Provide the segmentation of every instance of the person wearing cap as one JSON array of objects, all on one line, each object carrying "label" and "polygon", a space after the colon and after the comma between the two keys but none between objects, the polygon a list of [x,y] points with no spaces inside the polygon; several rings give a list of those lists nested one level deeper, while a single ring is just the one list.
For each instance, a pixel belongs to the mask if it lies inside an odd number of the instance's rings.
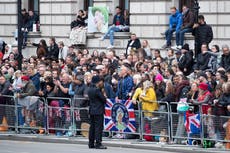
[{"label": "person wearing cap", "polygon": [[36,94],[36,89],[33,83],[30,79],[29,76],[25,76],[25,75],[21,77],[22,83],[22,92],[17,94],[17,96],[15,97],[19,98],[23,98],[28,96],[32,96]]},{"label": "person wearing cap", "polygon": [[166,84],[165,84],[163,76],[159,73],[155,76],[154,88],[156,93],[157,100],[160,100],[165,96],[164,91],[165,93]]},{"label": "person wearing cap", "polygon": [[188,76],[192,71],[193,63],[193,53],[194,52],[190,51],[189,46],[188,44],[184,44],[181,50],[182,54],[180,58],[179,59],[178,65],[180,70],[184,73],[184,75]]},{"label": "person wearing cap", "polygon": [[[105,109],[106,99],[102,91],[104,83],[102,78],[98,76],[93,76],[92,79],[90,87],[88,91],[89,103],[90,124],[89,135],[89,142],[88,147],[90,148],[103,149],[107,149],[107,147],[103,146],[102,143],[102,138],[103,126]],[[96,140],[96,144],[95,142]]]},{"label": "person wearing cap", "polygon": [[[181,50],[176,50],[175,55],[176,57],[176,61],[179,62],[179,60],[181,56],[182,55]],[[174,63],[172,62],[172,63]],[[172,65],[173,65],[173,64]]]},{"label": "person wearing cap", "polygon": [[16,97],[18,101],[18,104],[22,106],[24,111],[25,121],[24,125],[27,126],[29,125],[32,118],[32,112],[35,108],[38,101],[38,97],[35,97],[36,93],[37,92],[35,87],[33,83],[30,79],[29,76],[25,76],[25,75],[21,77],[22,83],[22,90],[21,92],[16,94]]},{"label": "person wearing cap", "polygon": [[202,112],[200,113],[204,114],[208,114],[209,109],[211,109],[211,106],[209,105],[211,101],[212,95],[208,90],[208,84],[204,83],[200,83],[198,87],[199,89],[199,94],[197,99],[191,99],[190,102],[196,105],[202,105]]},{"label": "person wearing cap", "polygon": [[133,79],[129,74],[129,73],[131,70],[131,68],[129,64],[123,64],[121,67],[119,74],[119,75],[121,78],[118,83],[118,85],[116,94],[116,98],[117,102],[119,100],[128,100],[130,98],[129,94],[130,94],[134,86]]}]

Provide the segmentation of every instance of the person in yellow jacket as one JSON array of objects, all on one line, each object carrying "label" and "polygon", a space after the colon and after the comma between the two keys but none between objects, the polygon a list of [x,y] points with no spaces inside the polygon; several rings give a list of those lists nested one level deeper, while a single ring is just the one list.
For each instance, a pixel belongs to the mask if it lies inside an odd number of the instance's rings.
[{"label": "person in yellow jacket", "polygon": [[148,111],[150,112],[145,112],[144,115],[146,117],[153,117],[152,113],[151,112],[158,110],[158,105],[156,95],[154,90],[153,85],[150,81],[146,80],[147,81],[143,82],[143,86],[142,88],[138,88],[136,89],[134,94],[132,98],[133,103],[135,104],[138,98],[139,100],[142,104],[142,110],[144,111]]}]

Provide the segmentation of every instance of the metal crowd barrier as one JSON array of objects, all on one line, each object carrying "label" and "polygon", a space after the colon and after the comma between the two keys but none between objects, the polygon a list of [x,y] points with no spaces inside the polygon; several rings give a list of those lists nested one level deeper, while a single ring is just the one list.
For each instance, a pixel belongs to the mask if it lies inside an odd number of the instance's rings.
[{"label": "metal crowd barrier", "polygon": [[[82,135],[86,137],[88,136],[90,122],[88,113],[89,109],[87,104],[79,105],[79,103],[87,103],[89,99],[76,97],[72,99],[70,98],[56,97],[40,98],[31,111],[30,109],[30,120],[27,120],[25,116],[25,106],[19,104],[18,99],[13,96],[4,95],[0,97],[0,132],[14,132],[28,134],[26,133],[43,134],[51,134],[71,136]],[[187,132],[185,126],[185,112],[178,112],[177,109],[178,102],[157,102],[160,107],[155,111],[147,111],[142,109],[142,103],[138,102],[138,110],[134,110],[136,125],[136,132],[106,131],[110,133],[109,135],[114,137],[123,135],[125,139],[129,135],[139,136],[140,140],[149,139],[165,143],[173,140],[176,143],[182,143],[185,141],[195,144],[199,143],[203,144],[208,142],[218,142],[230,144],[230,116],[217,116],[210,113],[206,114],[203,114],[202,109],[205,105],[198,105],[188,104],[194,106],[195,108],[194,112],[200,116],[200,120],[197,124],[200,129],[200,131],[194,134]],[[214,109],[216,106],[212,106]],[[192,120],[196,122],[196,119]]]},{"label": "metal crowd barrier", "polygon": [[[205,104],[200,106],[200,109],[202,113],[202,125],[203,129],[202,134],[202,138],[207,141],[226,143],[230,143],[230,116],[223,116],[213,115],[212,113],[216,106],[217,107],[219,106],[211,105],[211,109],[207,114],[203,114],[202,110],[202,106],[207,106],[207,104]],[[230,144],[229,145],[230,147]]]},{"label": "metal crowd barrier", "polygon": [[[186,131],[185,124],[185,112],[178,112],[176,108],[177,108],[177,106],[178,102],[170,102],[170,109],[171,126],[171,136],[174,141],[174,143],[185,144],[183,143],[188,143],[188,140],[194,141],[190,143],[196,144],[197,142],[196,140],[203,142],[202,135],[202,129],[201,127],[201,131],[196,133],[197,134],[191,134],[190,132]],[[195,106],[196,107],[195,110],[197,111],[196,113],[202,116],[202,115],[200,112],[200,108],[199,106]],[[202,117],[200,117],[201,119],[200,124],[202,127]],[[189,106],[193,106],[192,104],[189,104]],[[198,122],[197,124],[199,124]]]},{"label": "metal crowd barrier", "polygon": [[16,131],[17,121],[16,110],[16,106],[14,96],[5,95],[1,95],[0,98],[0,132],[12,132]]},{"label": "metal crowd barrier", "polygon": [[141,114],[141,139],[143,139],[143,138],[149,141],[155,141],[163,143],[169,142],[171,138],[170,135],[170,127],[167,125],[170,125],[170,119],[169,110],[170,110],[169,106],[167,102],[155,102],[157,103],[159,107],[158,110],[152,111],[147,111],[142,109],[140,110]]},{"label": "metal crowd barrier", "polygon": [[89,127],[90,126],[89,111],[88,102],[89,102],[87,98],[74,97],[72,100],[72,113],[73,119],[72,117],[73,129],[73,135],[80,135],[80,134],[85,137],[88,137]]},{"label": "metal crowd barrier", "polygon": [[72,127],[73,127],[71,108],[72,102],[70,98],[56,97],[48,97],[46,98],[47,116],[47,133],[50,134],[56,134],[57,136],[68,135],[68,133],[74,132],[73,131]]},{"label": "metal crowd barrier", "polygon": [[[16,105],[15,109],[17,121],[16,126],[17,131],[15,132],[22,134],[43,134],[47,132],[46,129],[46,116],[47,114],[45,104],[46,101],[45,98],[41,97],[37,97],[36,96],[37,100],[36,102],[31,104],[30,107],[22,105],[19,101],[19,98],[15,98],[15,105]],[[25,101],[30,104],[29,99]]]}]

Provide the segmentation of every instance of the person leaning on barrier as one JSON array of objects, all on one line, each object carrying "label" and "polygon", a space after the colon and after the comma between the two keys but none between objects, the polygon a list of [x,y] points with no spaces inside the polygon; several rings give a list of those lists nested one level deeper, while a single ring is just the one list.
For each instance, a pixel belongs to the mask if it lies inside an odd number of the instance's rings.
[{"label": "person leaning on barrier", "polygon": [[[105,107],[104,106],[106,102],[106,98],[104,95],[102,91],[103,85],[103,78],[102,78],[98,76],[93,76],[92,80],[91,85],[88,91],[89,101],[89,107],[90,121],[89,140],[89,145],[88,143],[89,148],[103,149],[107,149],[107,147],[103,146],[102,143],[102,139],[103,125],[104,119]],[[96,140],[96,145],[95,143]]]},{"label": "person leaning on barrier", "polygon": [[230,82],[226,82],[228,83],[224,83],[222,86],[223,93],[218,100],[214,100],[214,104],[223,106],[224,107],[228,117],[229,115],[230,117]]},{"label": "person leaning on barrier", "polygon": [[210,103],[211,101],[212,95],[208,90],[208,84],[204,83],[200,83],[198,87],[199,89],[199,94],[197,99],[191,99],[190,102],[196,105],[202,105],[202,112],[200,113],[204,114],[208,114],[209,109],[211,109]]},{"label": "person leaning on barrier", "polygon": [[147,111],[149,112],[145,112],[144,115],[146,117],[152,117],[152,111],[158,110],[158,106],[157,101],[156,94],[154,90],[153,85],[149,80],[145,80],[147,81],[143,82],[143,86],[139,88],[137,88],[133,96],[132,100],[135,105],[138,98],[141,103],[142,101],[142,109],[143,111]]},{"label": "person leaning on barrier", "polygon": [[36,104],[38,100],[38,97],[34,97],[34,96],[36,93],[36,89],[33,83],[29,78],[28,76],[23,76],[21,77],[22,83],[22,91],[20,93],[16,93],[16,98],[18,98],[18,104],[22,106],[23,106],[25,118],[25,125],[29,125],[32,118],[32,114],[31,111],[35,109]]}]

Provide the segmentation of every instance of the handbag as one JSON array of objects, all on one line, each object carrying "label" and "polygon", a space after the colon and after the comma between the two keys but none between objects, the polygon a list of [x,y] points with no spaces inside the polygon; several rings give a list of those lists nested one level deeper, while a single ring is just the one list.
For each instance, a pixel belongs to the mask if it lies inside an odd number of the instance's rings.
[{"label": "handbag", "polygon": [[180,99],[179,103],[177,105],[177,111],[180,112],[186,112],[189,108],[189,106],[187,102],[187,98],[182,98],[184,99]]}]

